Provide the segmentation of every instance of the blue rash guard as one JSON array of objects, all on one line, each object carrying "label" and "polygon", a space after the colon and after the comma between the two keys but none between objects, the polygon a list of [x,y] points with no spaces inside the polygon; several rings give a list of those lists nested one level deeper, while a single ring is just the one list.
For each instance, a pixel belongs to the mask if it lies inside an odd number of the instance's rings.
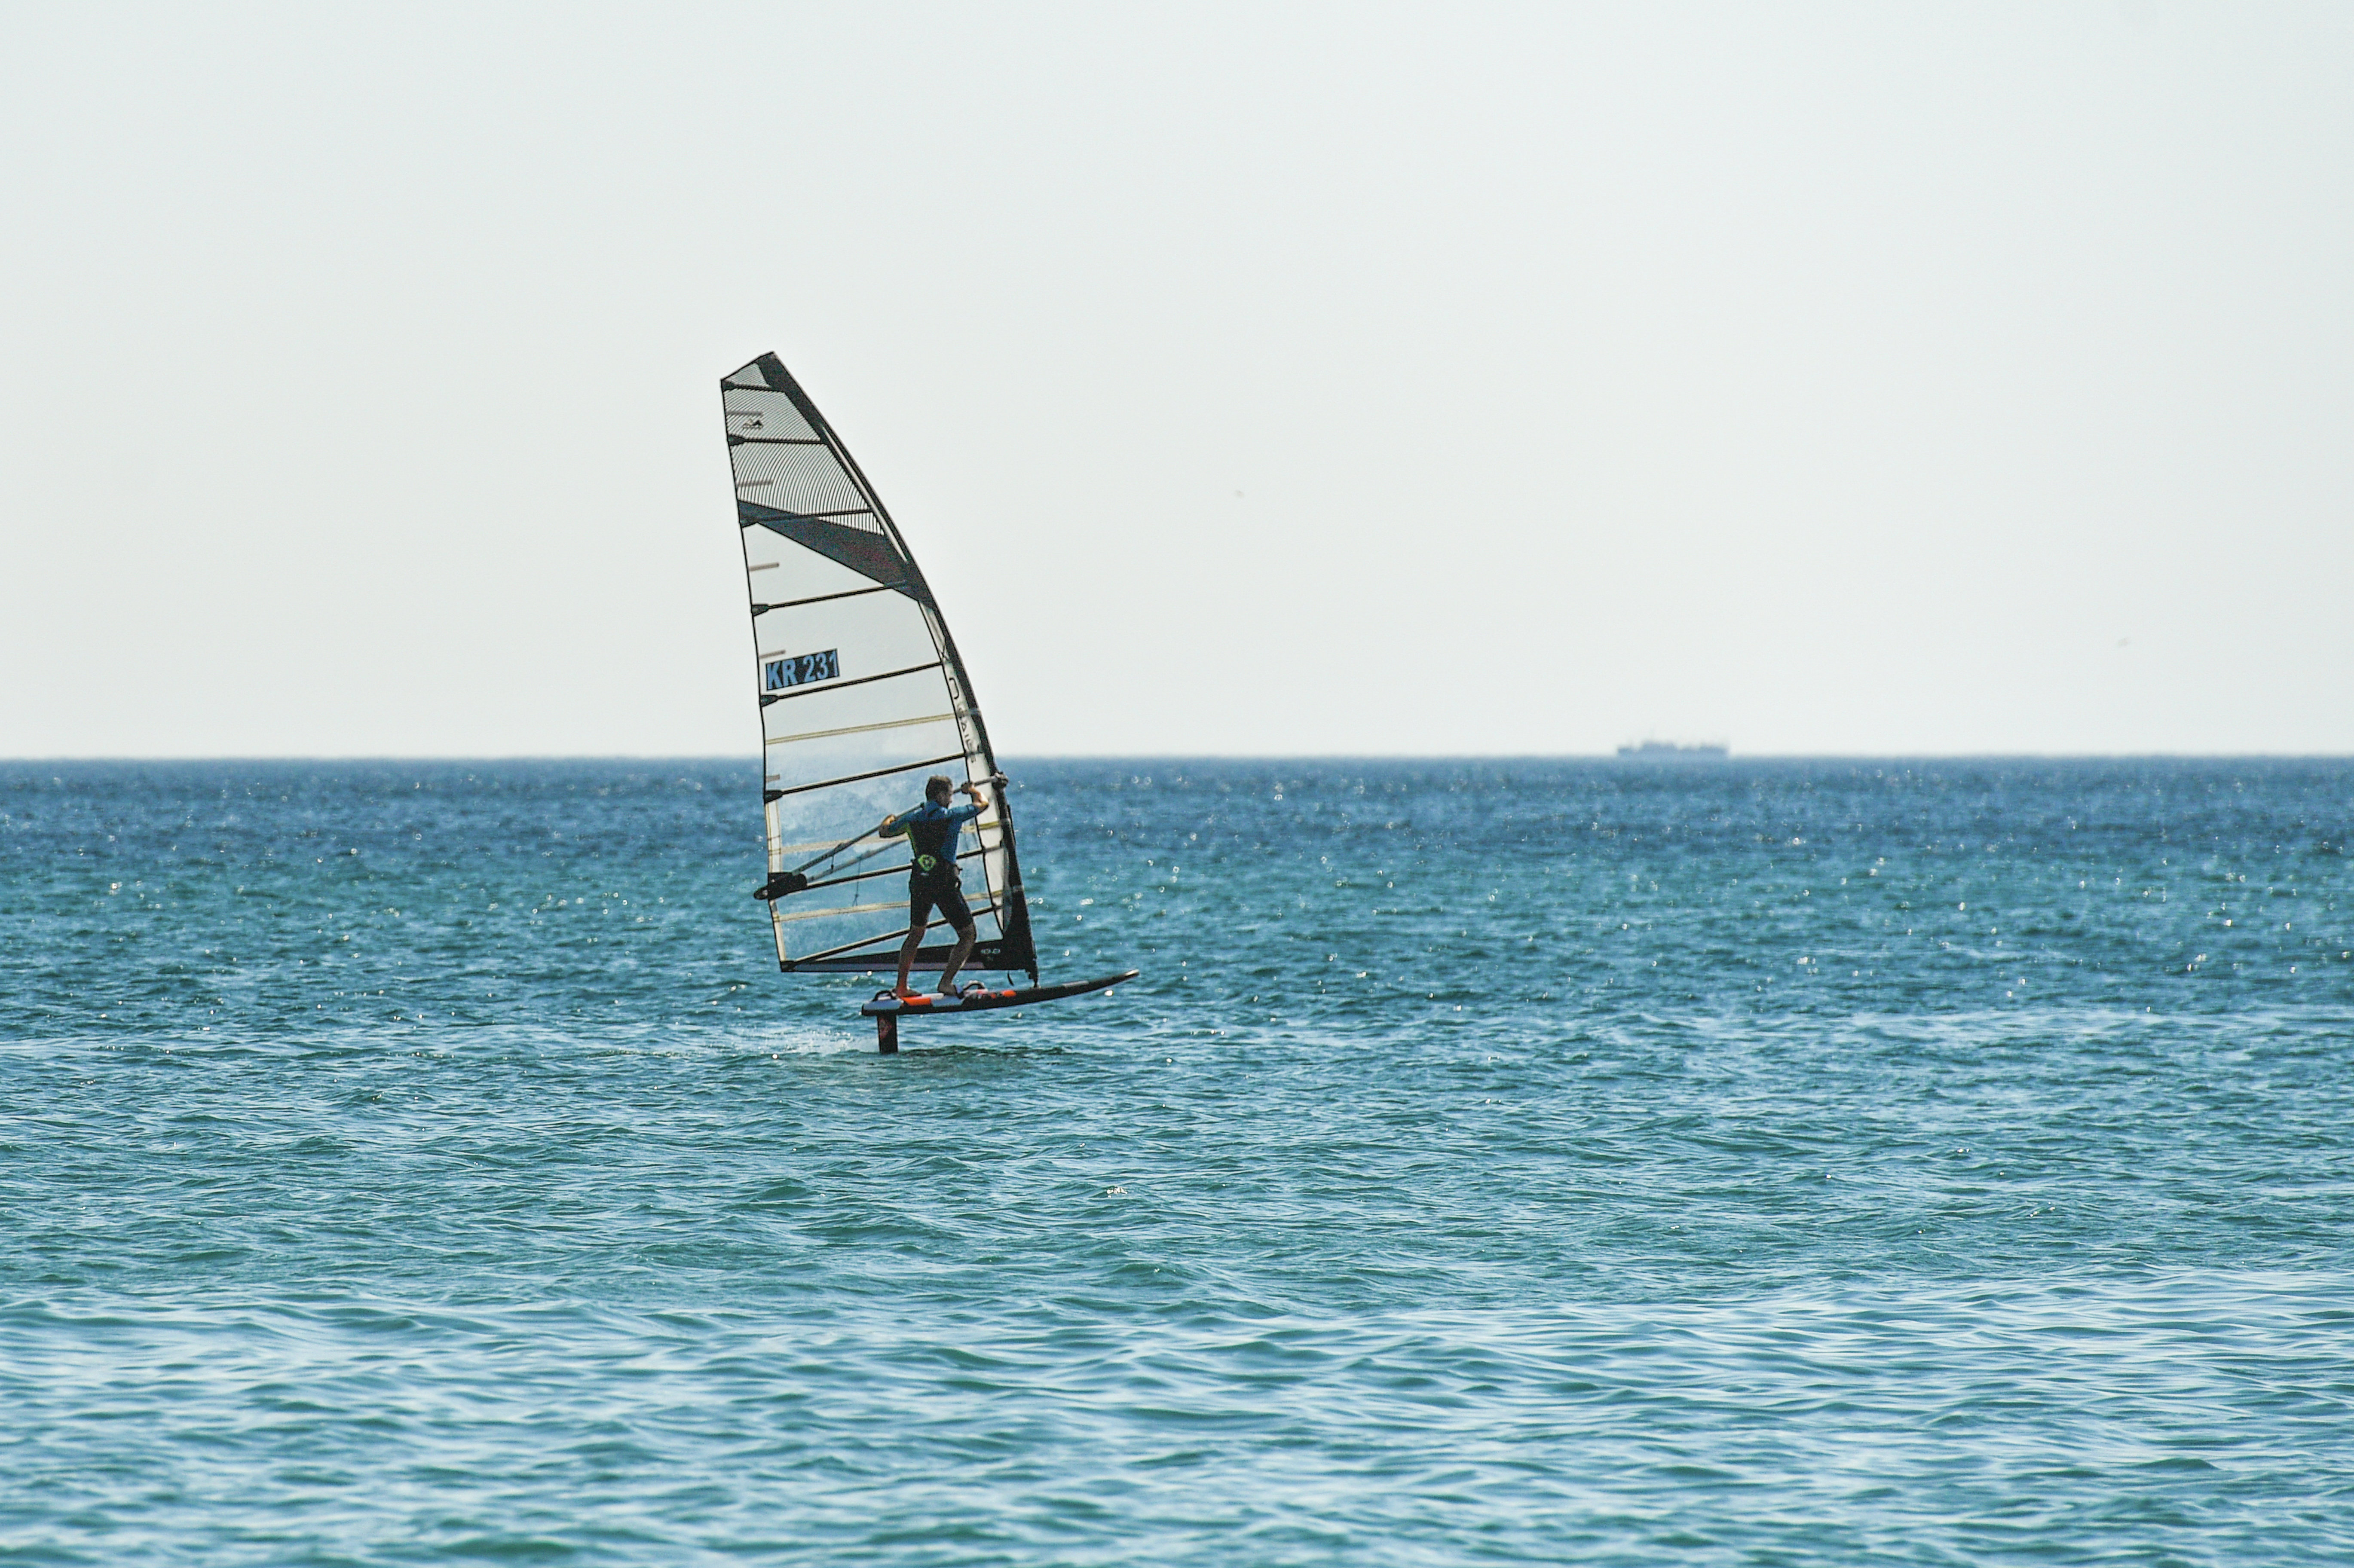
[{"label": "blue rash guard", "polygon": [[918,878],[954,877],[960,826],[980,816],[983,807],[978,803],[946,808],[928,800],[914,809],[896,816],[890,825],[881,830],[883,836],[907,836],[914,853],[910,872]]}]

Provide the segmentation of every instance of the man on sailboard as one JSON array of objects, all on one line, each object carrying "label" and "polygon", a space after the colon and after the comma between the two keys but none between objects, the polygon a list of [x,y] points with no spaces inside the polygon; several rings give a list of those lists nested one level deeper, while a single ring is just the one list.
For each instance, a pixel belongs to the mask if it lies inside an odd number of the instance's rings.
[{"label": "man on sailboard", "polygon": [[[954,978],[973,949],[977,937],[975,923],[962,895],[957,866],[957,844],[961,825],[979,817],[986,807],[981,788],[969,782],[959,786],[947,775],[933,775],[926,783],[926,801],[911,810],[885,818],[878,831],[881,837],[907,836],[913,851],[909,879],[910,926],[899,956],[896,993],[903,999],[917,994],[909,990],[910,971],[920,948],[935,906],[956,931],[956,939],[941,972],[939,994],[954,995]],[[970,804],[954,807],[949,803],[959,791],[970,797]],[[990,787],[1002,789],[1007,781],[1002,773],[988,780]]]}]

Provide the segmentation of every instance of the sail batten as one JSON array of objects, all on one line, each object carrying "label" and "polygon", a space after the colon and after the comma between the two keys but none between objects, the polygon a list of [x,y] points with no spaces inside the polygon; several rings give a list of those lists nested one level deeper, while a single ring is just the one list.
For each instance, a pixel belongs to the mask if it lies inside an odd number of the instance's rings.
[{"label": "sail batten", "polygon": [[[926,760],[893,765],[869,772],[792,786],[770,792],[776,794],[790,795],[828,789],[840,785],[909,772],[925,768],[945,766],[960,760],[964,754],[959,753]],[[781,775],[769,775],[770,781],[779,781]]]},{"label": "sail batten", "polygon": [[763,694],[760,700],[764,705],[797,697],[823,694],[827,691],[840,689],[919,673],[940,667],[940,662],[935,661],[929,663],[842,681],[839,687],[819,687],[773,694]]},{"label": "sail batten", "polygon": [[[885,853],[870,844],[880,819],[917,803],[926,769],[978,785],[998,771],[971,683],[923,573],[875,491],[822,415],[775,355],[765,355],[722,378],[722,403],[754,637],[753,673],[763,732],[769,913],[781,969],[890,969],[906,927],[875,933],[876,916],[898,901],[875,902],[889,867],[851,871]],[[972,967],[1038,973],[1009,811],[1003,800],[967,830],[968,900],[980,930]],[[917,967],[938,969],[948,948],[926,945]],[[788,861],[814,848],[825,852],[798,867]]]},{"label": "sail batten", "polygon": [[[814,596],[811,598],[775,604],[763,604],[755,599],[753,614],[758,615],[810,604],[858,597],[892,590],[881,585],[868,587]],[[747,571],[770,569],[779,563],[763,563],[759,566],[748,567]]]},{"label": "sail batten", "polygon": [[765,744],[771,747],[847,735],[955,721],[960,716],[953,712],[922,716],[880,721],[861,725],[805,732],[801,734],[770,737]]}]

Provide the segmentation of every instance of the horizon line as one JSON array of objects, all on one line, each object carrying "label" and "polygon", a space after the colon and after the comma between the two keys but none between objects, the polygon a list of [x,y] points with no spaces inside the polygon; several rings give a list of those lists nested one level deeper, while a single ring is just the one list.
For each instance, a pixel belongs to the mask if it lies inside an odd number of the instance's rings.
[{"label": "horizon line", "polygon": [[[2354,751],[1760,751],[1706,756],[1660,754],[1629,756],[1613,752],[1078,752],[1005,753],[999,758],[1030,762],[1385,762],[1539,761],[1624,763],[1648,767],[1680,765],[1702,768],[1744,762],[1975,761],[2354,761]],[[0,767],[95,763],[372,763],[667,762],[760,766],[757,753],[637,752],[399,753],[98,753],[0,756]]]}]

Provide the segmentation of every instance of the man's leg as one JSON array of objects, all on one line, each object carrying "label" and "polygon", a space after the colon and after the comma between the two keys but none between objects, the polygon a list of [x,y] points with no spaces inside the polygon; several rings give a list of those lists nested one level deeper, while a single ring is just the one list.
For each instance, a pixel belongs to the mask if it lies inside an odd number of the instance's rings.
[{"label": "man's leg", "polygon": [[958,936],[946,962],[941,977],[940,991],[943,995],[952,994],[955,976],[974,948],[977,938],[977,927],[969,921],[958,930]]},{"label": "man's leg", "polygon": [[897,977],[895,990],[901,993],[907,993],[911,969],[921,945],[925,928],[919,924],[912,927],[899,953]]},{"label": "man's leg", "polygon": [[931,900],[919,895],[911,886],[910,907],[910,924],[907,936],[900,951],[896,991],[903,995],[908,992],[910,972],[927,930],[931,911]]}]

